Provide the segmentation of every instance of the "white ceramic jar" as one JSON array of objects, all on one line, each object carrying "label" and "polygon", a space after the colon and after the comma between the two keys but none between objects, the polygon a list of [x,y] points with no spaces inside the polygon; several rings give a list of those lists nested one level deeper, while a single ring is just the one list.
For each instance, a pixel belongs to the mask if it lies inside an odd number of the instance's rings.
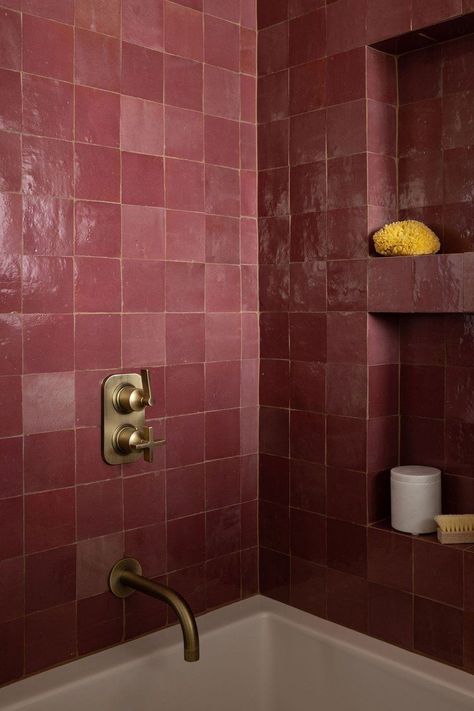
[{"label": "white ceramic jar", "polygon": [[431,467],[410,465],[394,467],[391,471],[391,523],[393,528],[400,531],[417,535],[435,532],[437,527],[433,517],[442,513],[441,488],[441,470]]}]

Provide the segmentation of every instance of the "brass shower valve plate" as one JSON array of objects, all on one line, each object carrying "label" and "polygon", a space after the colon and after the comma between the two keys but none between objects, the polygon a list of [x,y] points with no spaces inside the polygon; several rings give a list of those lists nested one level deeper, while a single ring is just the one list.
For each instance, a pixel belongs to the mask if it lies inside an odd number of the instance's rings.
[{"label": "brass shower valve plate", "polygon": [[105,379],[103,386],[103,425],[102,429],[103,441],[103,458],[110,465],[133,462],[139,460],[142,456],[141,452],[135,451],[127,454],[117,451],[114,445],[117,434],[122,427],[129,426],[141,429],[145,426],[145,409],[128,413],[121,412],[117,407],[117,396],[121,389],[128,385],[138,389],[142,387],[142,377],[137,373],[112,375]]}]

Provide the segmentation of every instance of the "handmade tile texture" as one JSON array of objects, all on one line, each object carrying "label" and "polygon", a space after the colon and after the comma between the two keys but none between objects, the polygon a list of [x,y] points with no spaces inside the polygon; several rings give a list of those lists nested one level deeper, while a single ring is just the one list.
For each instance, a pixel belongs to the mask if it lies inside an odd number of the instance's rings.
[{"label": "handmade tile texture", "polygon": [[[110,566],[125,554],[140,558],[146,575],[166,581],[185,594],[198,612],[254,594],[257,589],[257,413],[258,399],[256,165],[256,12],[253,0],[228,2],[229,12],[220,12],[220,3],[177,3],[160,0],[74,0],[50,2],[27,0],[0,8],[0,343],[0,391],[5,417],[0,432],[0,570],[7,587],[0,596],[1,684],[168,624],[167,606],[136,597],[124,605],[106,591]],[[151,368],[156,405],[146,413],[167,443],[152,465],[106,466],[100,455],[101,381],[110,373]]]},{"label": "handmade tile texture", "polygon": [[[410,650],[474,671],[472,637],[473,548],[442,548],[433,536],[416,538],[392,531],[389,522],[389,469],[398,463],[431,464],[443,468],[445,509],[454,512],[474,511],[474,415],[471,400],[473,382],[472,199],[472,36],[400,57],[396,57],[367,46],[462,13],[461,3],[362,0],[298,3],[261,1],[259,5],[258,98],[260,327],[261,331],[260,392],[260,591],[277,599]],[[377,259],[371,255],[370,234],[399,215],[424,220],[439,232],[447,252],[466,252],[418,259]],[[403,313],[434,312],[426,315],[397,315]]]}]

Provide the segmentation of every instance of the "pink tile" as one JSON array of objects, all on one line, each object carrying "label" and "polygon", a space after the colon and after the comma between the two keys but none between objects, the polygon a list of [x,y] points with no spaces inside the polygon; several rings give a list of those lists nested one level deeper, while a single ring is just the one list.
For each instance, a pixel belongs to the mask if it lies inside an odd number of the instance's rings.
[{"label": "pink tile", "polygon": [[230,264],[239,262],[239,223],[238,219],[211,215],[206,215],[206,261],[214,263],[225,263]]},{"label": "pink tile", "polygon": [[[101,451],[102,445],[102,441],[100,428],[96,426],[94,427],[82,427],[76,431],[76,482],[82,484],[116,478],[120,476],[120,471],[113,467],[108,466],[97,454]],[[96,419],[94,424],[98,424]]]},{"label": "pink tile", "polygon": [[4,253],[12,256],[21,254],[22,220],[22,196],[3,193],[0,196],[0,218],[2,226],[0,232],[0,245]]},{"label": "pink tile", "polygon": [[27,673],[32,673],[50,667],[59,663],[73,659],[76,654],[76,606],[74,601],[66,604],[27,616],[25,623],[26,647],[26,653],[25,668]]},{"label": "pink tile", "polygon": [[[55,430],[70,429],[74,423],[74,416],[70,406],[74,401],[74,378],[73,373],[45,373],[41,374],[33,374],[24,376],[24,387],[28,389],[23,396],[23,412],[24,430],[26,434],[32,434]],[[49,397],[48,401],[43,405],[39,413],[37,405],[38,399],[49,387],[54,395]]]},{"label": "pink tile", "polygon": [[168,418],[167,423],[166,435],[167,439],[166,455],[168,467],[179,467],[188,465],[198,463],[204,460],[204,416],[202,413]]},{"label": "pink tile", "polygon": [[76,578],[76,547],[71,545],[26,556],[25,567],[26,589],[26,612],[29,613],[44,609],[68,602],[73,600],[75,596]]},{"label": "pink tile", "polygon": [[23,23],[23,71],[69,81],[73,79],[73,47],[74,41],[72,28],[62,24],[25,15]]},{"label": "pink tile", "polygon": [[136,153],[124,153],[122,155],[122,199],[124,203],[158,207],[164,205],[164,187],[163,160],[161,157],[145,155]]},{"label": "pink tile", "polygon": [[74,4],[73,0],[24,0],[22,8],[23,12],[30,14],[39,16],[69,24],[74,24]]},{"label": "pink tile", "polygon": [[93,145],[75,144],[76,197],[90,200],[115,201],[120,200],[120,155],[118,150]]},{"label": "pink tile", "polygon": [[21,437],[0,439],[0,482],[2,494],[2,498],[7,498],[21,495],[23,491],[23,449]]},{"label": "pink tile", "polygon": [[[120,206],[112,204],[86,201],[75,201],[75,251],[77,255],[101,257],[120,257],[121,239],[121,219]],[[124,218],[124,232],[126,222]]]},{"label": "pink tile", "polygon": [[122,6],[122,23],[123,39],[128,42],[138,45],[142,45],[154,49],[161,49],[163,45],[163,3],[152,0],[124,0]]},{"label": "pink tile", "polygon": [[76,140],[89,143],[118,147],[120,140],[119,134],[120,98],[115,94],[77,85],[75,91],[75,132]]},{"label": "pink tile", "polygon": [[3,191],[20,191],[21,181],[21,151],[19,135],[2,132],[0,134],[0,148],[3,158],[2,165],[0,169],[0,189]]},{"label": "pink tile", "polygon": [[71,200],[65,200],[47,197],[38,197],[28,196],[23,199],[23,241],[25,254],[62,255],[71,255],[73,251],[73,204]]},{"label": "pink tile", "polygon": [[241,286],[242,294],[241,299],[243,311],[258,311],[258,267],[255,265],[243,265],[241,268]]},{"label": "pink tile", "polygon": [[224,265],[207,265],[206,270],[206,310],[209,312],[225,312],[240,311],[240,268],[236,266]]},{"label": "pink tile", "polygon": [[[154,262],[146,260],[123,260],[122,264],[123,296],[123,310],[127,312],[158,312],[164,310],[165,298],[164,288],[165,280],[165,266],[163,262]],[[153,287],[149,289],[143,288],[145,282]]]},{"label": "pink tile", "polygon": [[[73,543],[75,539],[75,493],[74,488],[70,488],[29,495],[25,499],[25,547],[26,553],[32,553]],[[52,518],[55,523],[51,526]]]},{"label": "pink tile", "polygon": [[23,514],[22,497],[16,497],[0,500],[0,509],[3,525],[3,533],[2,540],[0,544],[0,560],[11,558],[23,554]]},{"label": "pink tile", "polygon": [[25,448],[24,452],[25,462],[25,491],[29,492],[61,488],[74,484],[74,433],[70,431],[60,431],[48,433],[32,435],[25,438]]},{"label": "pink tile", "polygon": [[166,310],[169,312],[195,312],[204,310],[204,265],[200,264],[183,262],[168,262],[166,266]]},{"label": "pink tile", "polygon": [[24,373],[70,371],[74,369],[73,315],[49,315],[37,314],[24,316],[24,330],[23,351]]},{"label": "pink tile", "polygon": [[120,44],[117,39],[93,32],[81,29],[76,29],[75,38],[75,78],[78,83],[112,91],[118,91],[120,87]]},{"label": "pink tile", "polygon": [[115,36],[119,36],[120,32],[121,14],[121,4],[120,0],[107,0],[107,3],[102,0],[76,0],[75,13],[75,17],[76,25],[89,30]]},{"label": "pink tile", "polygon": [[135,363],[142,363],[146,366],[151,365],[160,365],[164,363],[165,357],[165,323],[164,314],[124,314],[122,318],[123,332],[129,334],[123,344],[123,359],[124,365],[132,365]]},{"label": "pink tile", "polygon": [[239,124],[236,122],[206,115],[204,129],[205,155],[206,162],[221,165],[238,168],[240,164],[239,139]]},{"label": "pink tile", "polygon": [[256,96],[257,82],[255,78],[243,75],[240,76],[240,120],[255,123],[257,119],[257,109]]},{"label": "pink tile", "polygon": [[202,61],[203,57],[203,17],[201,13],[197,12],[190,7],[186,7],[165,1],[165,26],[166,30],[165,41],[165,48],[168,53],[191,59],[198,61]]},{"label": "pink tile", "polygon": [[240,71],[247,74],[255,75],[257,68],[257,36],[255,30],[247,29],[241,26],[240,31]]},{"label": "pink tile", "polygon": [[206,183],[205,187],[206,201],[206,212],[231,216],[238,216],[240,213],[240,196],[239,173],[234,170],[217,166],[206,165]]},{"label": "pink tile", "polygon": [[212,412],[207,412],[205,416],[206,446],[206,459],[218,459],[237,455],[240,451],[240,413],[238,409],[231,410],[223,410]]},{"label": "pink tile", "polygon": [[204,0],[204,11],[212,15],[234,22],[238,22],[240,18],[240,3],[236,3],[232,0]]},{"label": "pink tile", "polygon": [[241,346],[241,337],[240,314],[211,313],[206,315],[206,360],[214,361],[235,360],[240,358]]},{"label": "pink tile", "polygon": [[243,216],[250,217],[257,217],[257,171],[241,171],[240,178],[240,194],[241,212]]},{"label": "pink tile", "polygon": [[24,256],[23,261],[23,304],[25,313],[59,313],[72,311],[72,259],[56,257],[46,257]]},{"label": "pink tile", "polygon": [[[68,197],[72,195],[73,185],[72,143],[44,138],[29,137],[25,136],[23,140],[22,151],[23,173],[23,192],[29,194],[47,194],[62,197]],[[8,169],[8,162],[5,167]]]},{"label": "pink tile", "polygon": [[239,71],[240,63],[240,37],[239,26],[205,14],[204,23],[204,37],[205,59],[205,63],[235,71]]},{"label": "pink tile", "polygon": [[240,363],[236,361],[213,363],[208,363],[206,367],[206,395],[205,406],[207,410],[213,410],[226,409],[240,406]]},{"label": "pink tile", "polygon": [[131,95],[159,102],[163,101],[163,55],[159,52],[124,42],[122,45],[122,70],[121,93]]},{"label": "pink tile", "polygon": [[165,518],[165,477],[164,473],[152,473],[133,477],[129,477],[124,480],[124,528],[131,529],[141,526],[156,523]]},{"label": "pink tile", "polygon": [[163,136],[164,130],[163,108],[161,104],[145,101],[134,97],[122,96],[121,101],[121,146],[123,150],[159,155],[163,153],[164,140]]},{"label": "pink tile", "polygon": [[203,114],[196,112],[167,106],[165,110],[165,147],[166,155],[193,160],[199,161],[203,159]]},{"label": "pink tile", "polygon": [[202,111],[202,107],[203,67],[202,63],[169,55],[165,55],[165,62],[164,76],[165,86],[165,103],[171,105],[198,111]]},{"label": "pink tile", "polygon": [[1,606],[0,622],[2,623],[22,617],[24,613],[24,566],[22,558],[13,558],[0,563],[0,571],[4,580],[4,586],[0,594]]},{"label": "pink tile", "polygon": [[81,314],[76,316],[76,328],[75,353],[77,369],[110,368],[120,367],[120,316],[112,314]]},{"label": "pink tile", "polygon": [[[244,264],[256,264],[258,260],[258,250],[257,227],[256,220],[245,218],[240,220],[241,234],[241,262]],[[233,259],[226,259],[226,261],[233,261]]]},{"label": "pink tile", "polygon": [[257,133],[256,126],[253,124],[240,123],[240,167],[243,169],[255,170],[257,165]]},{"label": "pink tile", "polygon": [[80,312],[112,312],[121,310],[121,289],[120,262],[117,260],[86,257],[76,257],[75,262],[74,278],[75,286],[75,311]]},{"label": "pink tile", "polygon": [[0,60],[0,65],[5,68],[10,69],[20,69],[21,63],[21,16],[17,13],[2,9],[0,16],[0,37],[1,41]]},{"label": "pink tile", "polygon": [[15,255],[11,255],[0,257],[0,310],[3,312],[20,311],[21,307],[21,288],[20,265],[19,257]]},{"label": "pink tile", "polygon": [[241,326],[242,354],[242,358],[257,358],[259,350],[258,314],[242,313],[241,318],[242,325]]},{"label": "pink tile", "polygon": [[73,115],[73,85],[54,80],[25,74],[23,80],[23,127],[26,132],[61,139],[72,139]]},{"label": "pink tile", "polygon": [[169,364],[203,362],[205,358],[204,321],[204,314],[167,314],[166,319],[166,362]]},{"label": "pink tile", "polygon": [[21,317],[16,314],[5,314],[0,316],[0,337],[3,352],[0,361],[0,375],[10,375],[21,374],[22,344],[22,332]]},{"label": "pink tile", "polygon": [[168,366],[166,369],[166,415],[178,415],[204,411],[204,366],[201,362],[194,364]]},{"label": "pink tile", "polygon": [[253,29],[256,29],[257,12],[256,7],[256,0],[241,0],[241,24],[245,27],[249,27]]},{"label": "pink tile", "polygon": [[172,521],[168,521],[167,530],[168,566],[169,570],[176,570],[202,562],[205,558],[205,527],[204,514],[194,515]]},{"label": "pink tile", "polygon": [[[122,205],[122,241],[123,257],[129,257],[147,259],[163,259],[165,252],[165,239],[164,210],[151,207]],[[168,214],[168,224],[170,219]]]},{"label": "pink tile", "polygon": [[203,164],[195,162],[177,160],[168,158],[166,161],[166,206],[172,209],[179,210],[204,211],[204,168]]},{"label": "pink tile", "polygon": [[104,576],[104,571],[110,570],[116,561],[123,556],[124,550],[123,533],[119,532],[105,536],[78,541],[77,546],[77,596],[79,600],[108,591],[107,576]]},{"label": "pink tile", "polygon": [[118,479],[77,486],[77,533],[78,539],[90,538],[115,532],[122,529],[123,523],[122,483]]},{"label": "pink tile", "polygon": [[240,118],[240,83],[238,74],[225,69],[206,65],[204,75],[204,109],[206,114],[237,120]]},{"label": "pink tile", "polygon": [[2,393],[1,398],[2,405],[6,407],[10,402],[11,416],[8,422],[4,422],[0,429],[0,436],[6,437],[18,434],[22,431],[21,389],[21,378],[17,376],[6,376],[1,378]]},{"label": "pink tile", "polygon": [[21,108],[21,94],[20,73],[1,69],[0,72],[0,99],[1,103],[0,116],[0,129],[17,131],[21,130],[22,111]]},{"label": "pink tile", "polygon": [[167,210],[167,243],[166,247],[167,257],[170,260],[197,261],[203,262],[205,258],[205,217],[203,214],[188,212]]}]

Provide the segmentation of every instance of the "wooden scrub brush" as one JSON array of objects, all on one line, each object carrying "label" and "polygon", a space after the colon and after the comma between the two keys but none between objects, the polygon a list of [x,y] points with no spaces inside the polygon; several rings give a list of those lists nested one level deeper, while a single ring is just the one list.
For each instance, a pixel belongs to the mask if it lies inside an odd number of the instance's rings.
[{"label": "wooden scrub brush", "polygon": [[437,535],[439,542],[445,544],[451,544],[474,543],[474,514],[468,514],[464,515],[440,515],[433,517],[438,526]]}]

